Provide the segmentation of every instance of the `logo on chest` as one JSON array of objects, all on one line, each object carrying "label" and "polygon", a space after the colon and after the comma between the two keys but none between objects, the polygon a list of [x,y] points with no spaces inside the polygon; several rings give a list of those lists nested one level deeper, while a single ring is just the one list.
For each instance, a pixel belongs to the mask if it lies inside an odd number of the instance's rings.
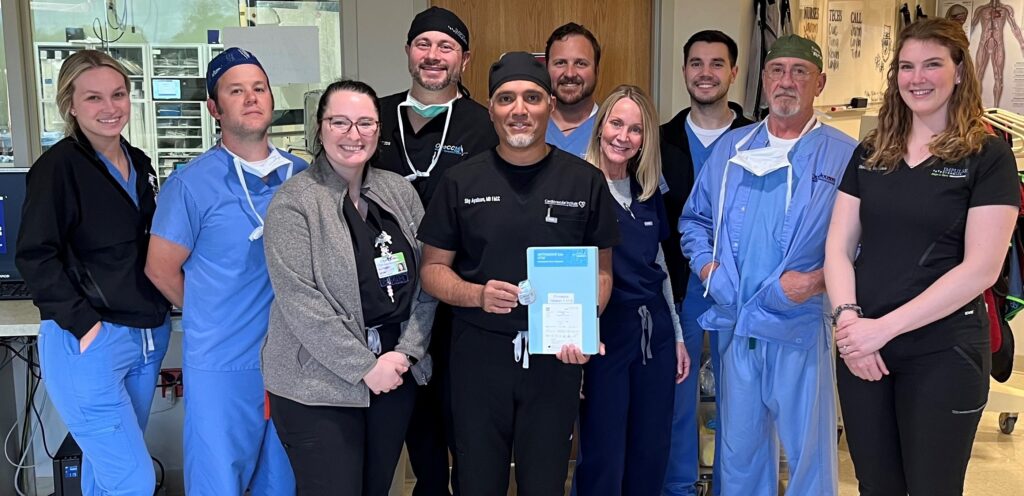
[{"label": "logo on chest", "polygon": [[812,182],[816,182],[823,181],[829,184],[834,186],[836,183],[836,178],[832,176],[822,173],[816,173],[812,178]]},{"label": "logo on chest", "polygon": [[575,201],[557,200],[545,199],[544,204],[549,207],[554,206],[574,208],[585,208],[587,203],[586,201]]},{"label": "logo on chest", "polygon": [[487,196],[471,198],[464,198],[464,205],[473,205],[483,203],[496,203],[501,201],[501,195],[494,195],[492,196]]},{"label": "logo on chest", "polygon": [[930,171],[930,176],[933,177],[956,179],[963,179],[968,177],[968,168],[952,167],[943,167],[941,168],[935,168]]},{"label": "logo on chest", "polygon": [[[456,155],[462,157],[467,155],[462,145],[446,145],[440,150],[444,153]],[[441,147],[441,143],[436,143],[434,149],[436,151]]]}]

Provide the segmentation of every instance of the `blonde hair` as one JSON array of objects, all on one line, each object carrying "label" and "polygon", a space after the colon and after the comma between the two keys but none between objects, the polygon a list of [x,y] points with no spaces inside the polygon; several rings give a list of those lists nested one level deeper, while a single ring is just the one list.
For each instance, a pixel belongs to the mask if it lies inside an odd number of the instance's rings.
[{"label": "blonde hair", "polygon": [[982,122],[981,84],[969,53],[969,42],[962,27],[957,23],[943,18],[929,18],[912,23],[901,31],[895,50],[896,55],[890,64],[887,77],[887,85],[879,115],[877,128],[869,133],[864,140],[867,150],[865,164],[868,169],[892,171],[897,168],[906,151],[913,118],[911,111],[901,97],[898,86],[899,54],[907,40],[930,41],[948,48],[953,62],[957,64],[960,75],[960,83],[955,85],[948,104],[947,128],[932,138],[928,145],[930,153],[945,162],[954,162],[981,150],[987,131]]},{"label": "blonde hair", "polygon": [[128,74],[121,64],[109,55],[103,52],[95,50],[80,50],[65,60],[61,66],[58,77],[57,84],[56,102],[60,116],[64,122],[64,132],[66,136],[74,136],[80,129],[76,119],[71,113],[72,102],[75,89],[74,84],[78,77],[85,72],[92,69],[102,67],[108,67],[120,73],[124,79],[125,90],[129,91],[131,86]]},{"label": "blonde hair", "polygon": [[642,190],[638,200],[645,201],[654,195],[660,184],[661,171],[660,138],[657,114],[650,99],[639,87],[631,85],[620,85],[613,90],[600,106],[596,115],[594,127],[585,157],[590,164],[600,168],[601,152],[600,140],[604,125],[612,108],[619,100],[627,98],[636,103],[642,113],[643,141],[640,150],[629,162],[627,166],[629,173],[633,175],[640,185]]}]

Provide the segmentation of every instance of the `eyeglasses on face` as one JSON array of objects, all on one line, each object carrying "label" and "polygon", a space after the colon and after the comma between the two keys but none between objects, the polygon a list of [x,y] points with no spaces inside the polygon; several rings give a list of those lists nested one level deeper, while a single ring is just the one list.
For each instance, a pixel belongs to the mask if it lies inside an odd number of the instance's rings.
[{"label": "eyeglasses on face", "polygon": [[360,119],[354,122],[346,118],[335,116],[333,117],[326,117],[321,120],[328,122],[330,129],[341,134],[348,134],[354,125],[358,133],[363,136],[373,136],[378,131],[379,125],[379,121],[370,119]]},{"label": "eyeglasses on face", "polygon": [[[789,73],[792,80],[796,82],[805,82],[810,78],[813,73],[808,68],[798,65],[796,65],[790,68]],[[787,71],[783,65],[772,65],[765,69],[765,75],[769,80],[776,81],[783,79]]]}]

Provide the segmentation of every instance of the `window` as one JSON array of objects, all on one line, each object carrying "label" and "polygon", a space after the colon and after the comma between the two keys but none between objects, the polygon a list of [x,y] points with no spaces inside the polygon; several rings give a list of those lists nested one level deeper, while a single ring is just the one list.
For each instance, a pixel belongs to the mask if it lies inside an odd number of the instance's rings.
[{"label": "window", "polygon": [[[223,29],[244,26],[316,26],[319,39],[319,53],[296,54],[312,64],[319,64],[320,82],[274,86],[275,110],[271,137],[276,146],[292,150],[305,150],[305,94],[325,87],[341,73],[340,1],[180,0],[173,2],[113,2],[113,10],[106,9],[108,3],[85,0],[50,0],[32,3],[32,35],[41,141],[44,150],[63,137],[63,125],[55,103],[57,78],[62,62],[74,52],[85,48],[105,50],[122,63],[131,75],[132,117],[123,134],[132,144],[142,149],[151,157],[161,179],[216,143],[219,127],[206,110],[205,74],[207,63],[224,48],[219,43]],[[244,46],[260,56],[258,49]]]}]

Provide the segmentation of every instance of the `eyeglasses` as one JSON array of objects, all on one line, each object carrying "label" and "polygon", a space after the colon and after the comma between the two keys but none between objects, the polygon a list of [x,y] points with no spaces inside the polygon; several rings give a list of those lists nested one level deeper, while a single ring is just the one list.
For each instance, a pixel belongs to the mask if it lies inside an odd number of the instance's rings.
[{"label": "eyeglasses", "polygon": [[[444,54],[456,52],[459,50],[459,46],[446,41],[442,41],[436,44],[438,51]],[[431,47],[434,46],[429,40],[422,40],[422,39],[414,42],[412,46],[418,50],[426,52],[430,51]]]},{"label": "eyeglasses", "polygon": [[[798,65],[792,67],[789,71],[791,79],[796,82],[806,82],[811,76],[813,73],[806,68]],[[782,79],[786,73],[786,71],[784,67],[780,65],[775,65],[765,69],[765,74],[767,78],[773,81],[778,81]]]},{"label": "eyeglasses", "polygon": [[355,122],[343,117],[327,117],[322,120],[327,121],[329,126],[332,130],[341,134],[348,134],[354,125],[359,135],[366,137],[374,136],[377,132],[379,127],[379,121],[370,119],[361,119]]}]

